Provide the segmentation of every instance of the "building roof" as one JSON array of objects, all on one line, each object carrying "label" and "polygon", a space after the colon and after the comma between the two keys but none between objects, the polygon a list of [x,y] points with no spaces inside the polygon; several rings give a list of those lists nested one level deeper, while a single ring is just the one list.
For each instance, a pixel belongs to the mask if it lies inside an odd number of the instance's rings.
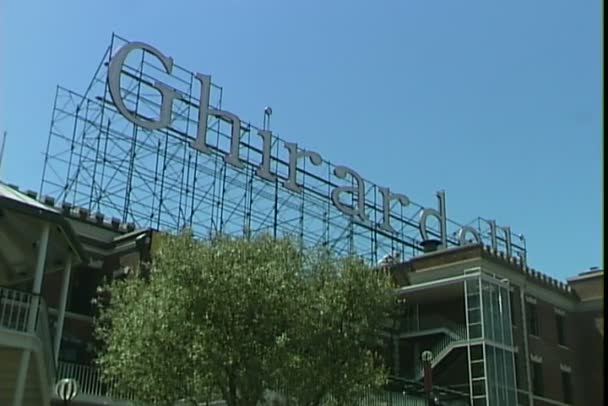
[{"label": "building roof", "polygon": [[566,280],[569,282],[575,282],[590,279],[596,278],[603,277],[604,272],[603,269],[593,268],[590,269],[590,270],[582,272],[575,276],[571,277]]},{"label": "building roof", "polygon": [[[411,272],[449,263],[457,262],[477,257],[489,260],[498,263],[524,275],[527,279],[536,284],[555,291],[563,295],[570,297],[576,297],[576,294],[568,283],[563,282],[529,267],[518,258],[508,257],[504,253],[487,246],[480,244],[469,244],[464,246],[454,247],[429,253],[414,257],[407,261],[393,267],[394,273],[404,273]],[[395,276],[396,279],[400,279],[407,280],[407,278]]]},{"label": "building roof", "polygon": [[[75,206],[67,202],[57,203],[54,197],[48,196],[39,196],[35,191],[20,191],[17,186],[0,183],[0,196],[4,197],[3,205],[14,207],[33,218],[39,219],[56,220],[61,225],[65,225],[65,230],[75,239],[79,250],[82,250],[83,256],[88,256],[87,261],[93,261],[117,249],[122,250],[143,234],[149,234],[150,229],[137,229],[135,224],[123,222],[119,219],[114,217],[110,218],[99,212],[92,212],[86,208]],[[0,265],[2,265],[2,256],[0,256]]]},{"label": "building roof", "polygon": [[2,275],[10,277],[6,282],[16,281],[31,272],[35,258],[35,248],[44,224],[51,224],[46,260],[48,269],[63,264],[68,256],[72,252],[72,263],[86,262],[88,257],[73,229],[58,209],[48,206],[29,195],[21,192],[17,189],[0,182],[0,242],[0,264],[9,272]]},{"label": "building roof", "polygon": [[59,212],[53,208],[51,208],[27,194],[20,192],[18,189],[11,185],[7,185],[1,182],[0,183],[0,201],[4,201],[8,204],[17,205],[23,208],[23,210],[39,210],[50,216],[59,214]]}]

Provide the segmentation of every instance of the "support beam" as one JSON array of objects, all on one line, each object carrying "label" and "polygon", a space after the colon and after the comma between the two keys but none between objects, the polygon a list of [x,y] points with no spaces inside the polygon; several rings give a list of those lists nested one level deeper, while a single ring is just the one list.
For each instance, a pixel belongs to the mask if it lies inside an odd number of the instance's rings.
[{"label": "support beam", "polygon": [[400,353],[399,349],[400,341],[398,337],[393,337],[393,361],[394,375],[398,377],[400,376]]},{"label": "support beam", "polygon": [[70,253],[67,258],[63,273],[62,284],[60,295],[60,299],[57,318],[57,323],[55,335],[54,350],[55,364],[58,365],[58,360],[63,330],[68,293],[70,281],[72,262],[72,256]]},{"label": "support beam", "polygon": [[23,349],[18,369],[14,395],[13,402],[13,406],[22,406],[26,380],[27,376],[28,369],[30,362],[31,354],[31,350],[27,349]]},{"label": "support beam", "polygon": [[[35,330],[40,301],[40,295],[45,265],[50,229],[49,223],[44,223],[38,243],[38,250],[32,291],[33,295],[29,306],[28,325],[27,333],[35,334]],[[13,406],[22,406],[23,397],[25,388],[26,379],[31,357],[31,350],[25,349],[22,354],[18,371],[13,401]]]},{"label": "support beam", "polygon": [[50,223],[45,223],[42,230],[38,246],[38,250],[36,266],[34,277],[34,281],[32,291],[35,295],[39,295],[41,291],[42,284],[45,266],[48,243],[50,230]]},{"label": "support beam", "polygon": [[519,357],[523,359],[526,372],[527,389],[528,393],[528,399],[529,405],[533,406],[535,403],[533,392],[531,371],[530,364],[530,358],[528,341],[529,335],[528,337],[527,325],[528,321],[526,312],[525,289],[526,285],[525,284],[519,287],[520,293],[520,300],[522,327],[524,340],[524,352],[523,357]]},{"label": "support beam", "polygon": [[38,242],[38,251],[32,289],[33,296],[30,306],[27,332],[33,334],[35,333],[36,322],[39,310],[41,288],[44,274],[50,227],[49,223],[44,223],[40,238]]}]

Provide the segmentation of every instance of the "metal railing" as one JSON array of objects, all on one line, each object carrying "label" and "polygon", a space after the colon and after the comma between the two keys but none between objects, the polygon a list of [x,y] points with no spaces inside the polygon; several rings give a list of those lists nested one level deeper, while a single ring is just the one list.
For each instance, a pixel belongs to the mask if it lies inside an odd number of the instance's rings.
[{"label": "metal railing", "polygon": [[[457,343],[463,342],[467,340],[466,331],[466,325],[457,325],[450,329],[452,335],[446,335],[434,344],[430,349],[433,355],[432,365],[435,366],[451,349],[449,347]],[[416,356],[414,368],[415,374],[415,379],[421,379],[424,373],[424,369],[421,361]]]},{"label": "metal railing", "polygon": [[34,334],[39,338],[42,347],[42,351],[46,366],[46,371],[49,385],[53,384],[55,380],[55,366],[51,332],[48,314],[48,309],[45,301],[40,295],[4,287],[0,287],[0,329],[3,329]]},{"label": "metal railing", "polygon": [[[420,390],[415,393],[409,393],[405,390],[385,390],[377,391],[367,390],[360,400],[353,404],[356,406],[428,406],[428,401],[426,395]],[[290,404],[280,392],[274,392],[278,395],[275,397],[267,398],[266,402],[262,403],[264,405],[286,405]],[[334,405],[336,401],[330,395],[319,403],[321,405]],[[442,404],[458,406],[463,406],[469,404],[465,401],[450,401],[449,403],[443,402]],[[459,397],[463,396],[459,393]]]},{"label": "metal railing", "polygon": [[135,400],[132,393],[125,393],[116,389],[116,379],[109,382],[103,381],[99,370],[92,366],[84,365],[63,361],[59,361],[57,377],[60,379],[67,378],[75,379],[78,383],[80,392],[87,395],[101,397],[108,397],[120,400]]},{"label": "metal railing", "polygon": [[28,322],[30,318],[30,314],[34,295],[26,292],[0,287],[0,328],[22,332],[28,332]]},{"label": "metal railing", "polygon": [[[69,378],[75,379],[78,382],[80,393],[91,396],[100,397],[107,397],[117,400],[125,400],[123,401],[135,400],[133,394],[127,394],[117,391],[115,382],[106,383],[101,381],[101,374],[95,367],[62,361],[60,361],[58,367],[58,379]],[[426,400],[421,396],[407,394],[400,392],[384,391],[380,393],[367,393],[358,405],[363,406],[422,406],[426,405]],[[226,404],[222,401],[208,402],[214,405]]]},{"label": "metal railing", "polygon": [[442,328],[454,331],[458,330],[461,326],[460,324],[436,314],[430,314],[418,318],[414,317],[408,317],[400,321],[400,327],[402,332],[414,332]]}]

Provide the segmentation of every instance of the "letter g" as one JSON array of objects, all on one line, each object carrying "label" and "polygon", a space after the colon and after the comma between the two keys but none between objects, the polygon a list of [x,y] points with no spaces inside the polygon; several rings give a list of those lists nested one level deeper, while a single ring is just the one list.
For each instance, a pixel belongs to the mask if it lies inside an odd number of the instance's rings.
[{"label": "letter g", "polygon": [[139,126],[152,130],[164,128],[168,127],[170,123],[173,100],[179,96],[176,90],[161,82],[155,81],[153,87],[159,91],[162,97],[160,114],[158,120],[152,120],[139,115],[135,112],[130,111],[125,105],[121,94],[120,81],[123,66],[128,55],[133,50],[140,49],[149,52],[158,58],[165,69],[167,74],[171,73],[173,65],[173,59],[164,55],[157,49],[147,44],[140,42],[130,42],[123,46],[114,56],[109,64],[107,80],[111,97],[119,112],[130,121]]}]

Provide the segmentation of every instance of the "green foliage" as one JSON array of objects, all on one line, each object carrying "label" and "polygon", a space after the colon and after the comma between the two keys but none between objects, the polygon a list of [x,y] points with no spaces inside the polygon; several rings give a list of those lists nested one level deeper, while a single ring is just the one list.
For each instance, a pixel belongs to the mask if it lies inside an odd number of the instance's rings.
[{"label": "green foliage", "polygon": [[382,360],[376,350],[379,346],[379,333],[393,310],[394,299],[390,278],[384,273],[370,269],[365,263],[355,258],[336,258],[325,252],[317,252],[309,259],[310,265],[305,279],[306,295],[310,301],[299,327],[303,330],[295,337],[290,367],[287,372],[289,395],[293,405],[310,406],[324,404],[353,404],[371,389],[378,389],[386,383],[386,372]]},{"label": "green foliage", "polygon": [[249,406],[260,404],[268,390],[276,390],[286,395],[283,400],[291,405],[351,404],[370,388],[378,388],[386,381],[385,368],[375,352],[379,332],[392,307],[393,299],[390,278],[353,258],[336,258],[321,250],[301,251],[299,245],[290,239],[273,239],[267,236],[234,239],[220,236],[199,242],[186,233],[178,236],[162,236],[148,273],[113,282],[105,287],[111,299],[102,309],[96,333],[104,345],[98,363],[106,379],[118,382],[119,389],[130,393],[143,402],[169,405],[182,398],[200,402],[222,398],[231,406]]}]

